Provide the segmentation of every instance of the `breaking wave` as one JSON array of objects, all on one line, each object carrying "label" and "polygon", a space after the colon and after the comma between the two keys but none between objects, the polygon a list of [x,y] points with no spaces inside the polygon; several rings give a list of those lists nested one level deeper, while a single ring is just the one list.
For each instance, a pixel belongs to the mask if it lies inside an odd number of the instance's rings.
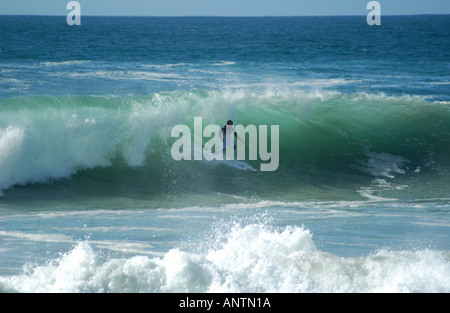
[{"label": "breaking wave", "polygon": [[[362,94],[346,95],[334,92],[308,92],[293,90],[276,90],[254,91],[232,89],[219,91],[162,92],[146,96],[126,97],[104,96],[45,96],[6,98],[0,99],[0,190],[6,192],[12,188],[37,184],[59,183],[72,188],[83,185],[90,190],[94,189],[119,191],[125,188],[139,189],[145,193],[198,192],[216,191],[222,187],[221,180],[229,180],[231,186],[236,183],[235,177],[243,177],[247,183],[238,185],[235,189],[253,192],[271,190],[275,192],[306,188],[313,190],[334,186],[354,189],[370,182],[385,180],[389,184],[399,177],[407,177],[419,186],[422,178],[448,186],[447,178],[450,162],[450,105],[446,102],[428,102],[421,98]],[[277,171],[242,175],[233,169],[224,169],[210,162],[192,161],[173,161],[169,151],[175,139],[170,137],[172,127],[181,123],[192,127],[195,116],[202,116],[204,125],[211,124],[223,125],[229,118],[242,125],[280,125],[280,163]],[[248,161],[258,169],[260,161]],[[193,179],[200,183],[191,184]]]}]

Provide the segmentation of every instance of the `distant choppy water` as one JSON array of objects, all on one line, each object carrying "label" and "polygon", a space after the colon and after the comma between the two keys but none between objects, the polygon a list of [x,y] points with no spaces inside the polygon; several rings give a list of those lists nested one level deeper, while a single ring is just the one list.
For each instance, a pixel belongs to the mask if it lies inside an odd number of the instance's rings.
[{"label": "distant choppy water", "polygon": [[[384,17],[382,26],[368,26],[364,17],[199,18],[129,18],[83,17],[81,26],[68,26],[62,17],[0,16],[0,267],[0,291],[29,292],[450,292],[450,105],[449,100],[450,16]],[[202,116],[204,123],[223,125],[229,118],[242,125],[280,125],[279,168],[273,172],[247,173],[209,161],[174,161],[170,155],[172,126],[179,124],[192,125],[195,116]],[[257,168],[261,161],[248,161]]]}]

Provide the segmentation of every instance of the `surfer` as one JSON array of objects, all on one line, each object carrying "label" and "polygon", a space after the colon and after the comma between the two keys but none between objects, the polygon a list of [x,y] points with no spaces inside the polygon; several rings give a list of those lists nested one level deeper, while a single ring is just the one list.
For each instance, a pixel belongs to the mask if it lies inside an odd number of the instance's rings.
[{"label": "surfer", "polygon": [[[232,120],[228,120],[226,125],[225,125],[220,129],[222,130],[219,134],[220,139],[223,141],[223,148],[215,151],[214,154],[224,151],[226,151],[226,146],[228,145],[231,147],[233,145],[233,141],[231,137],[234,132],[234,136],[242,142],[245,143],[243,139],[240,138],[234,128],[234,123]],[[234,143],[234,150],[236,150],[236,143]]]}]

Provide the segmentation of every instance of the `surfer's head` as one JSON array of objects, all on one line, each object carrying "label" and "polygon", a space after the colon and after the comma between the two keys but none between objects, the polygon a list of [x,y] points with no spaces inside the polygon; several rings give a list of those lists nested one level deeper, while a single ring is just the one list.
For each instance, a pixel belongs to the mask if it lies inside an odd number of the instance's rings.
[{"label": "surfer's head", "polygon": [[232,120],[228,120],[227,123],[227,125],[234,125],[234,124]]}]

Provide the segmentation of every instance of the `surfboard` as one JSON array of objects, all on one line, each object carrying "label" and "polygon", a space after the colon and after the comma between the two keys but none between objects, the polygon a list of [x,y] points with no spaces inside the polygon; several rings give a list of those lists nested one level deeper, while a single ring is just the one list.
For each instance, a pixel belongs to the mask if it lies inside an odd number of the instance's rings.
[{"label": "surfboard", "polygon": [[[225,160],[218,160],[214,159],[211,161],[219,162],[223,164],[243,171],[252,172],[257,172],[257,170],[247,163],[243,161],[237,160],[229,160],[223,159]],[[203,148],[203,155],[207,155],[210,157],[208,158],[213,158],[214,154],[206,149]]]},{"label": "surfboard", "polygon": [[236,160],[224,160],[220,162],[222,162],[226,165],[237,169],[249,172],[256,172],[258,171],[245,162]]}]

